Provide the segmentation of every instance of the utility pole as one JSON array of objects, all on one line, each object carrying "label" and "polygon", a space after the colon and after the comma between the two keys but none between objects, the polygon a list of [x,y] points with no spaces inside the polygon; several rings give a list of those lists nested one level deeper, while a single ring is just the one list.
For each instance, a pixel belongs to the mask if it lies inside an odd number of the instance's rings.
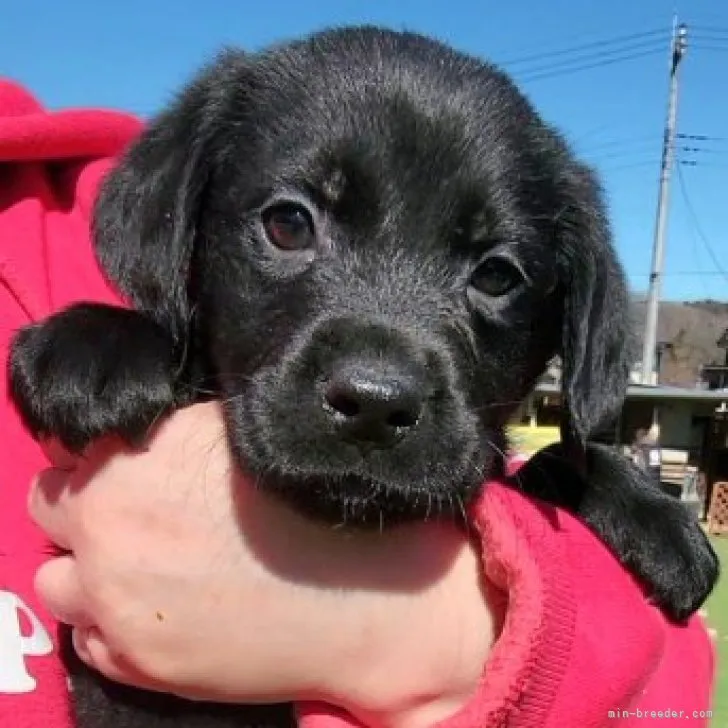
[{"label": "utility pole", "polygon": [[667,228],[670,180],[675,154],[675,143],[679,80],[679,69],[687,47],[687,28],[685,24],[679,24],[674,16],[671,49],[668,103],[662,153],[657,210],[649,288],[647,304],[642,359],[642,384],[652,384],[656,355],[658,314],[664,261],[664,253]]}]

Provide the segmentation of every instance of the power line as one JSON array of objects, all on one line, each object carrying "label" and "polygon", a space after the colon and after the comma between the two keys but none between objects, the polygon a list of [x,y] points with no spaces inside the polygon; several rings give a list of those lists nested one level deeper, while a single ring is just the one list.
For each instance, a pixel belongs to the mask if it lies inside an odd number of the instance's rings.
[{"label": "power line", "polygon": [[703,34],[697,34],[695,37],[695,47],[700,50],[709,50],[713,49],[720,50],[725,49],[728,45],[728,35],[724,36]]},{"label": "power line", "polygon": [[[670,277],[707,277],[722,276],[725,274],[721,271],[707,271],[700,270],[696,271],[679,271],[665,272],[663,276]],[[633,274],[633,277],[645,278],[649,278],[649,274],[645,273],[641,274]]]},{"label": "power line", "polygon": [[[588,147],[588,151],[592,152],[624,145],[641,144],[648,142],[654,143],[655,139],[654,135],[644,135],[646,136],[621,138],[602,141]],[[576,146],[580,146],[578,142]]]},{"label": "power line", "polygon": [[728,46],[721,46],[705,45],[699,44],[695,46],[698,50],[702,51],[717,52],[728,52]]},{"label": "power line", "polygon": [[596,165],[603,174],[640,168],[644,168],[649,167],[657,169],[659,166],[659,159],[653,160],[629,163],[621,165],[602,167],[598,164]]},{"label": "power line", "polygon": [[691,25],[691,29],[699,32],[703,32],[724,34],[728,35],[728,27],[713,26]]},{"label": "power line", "polygon": [[658,36],[666,36],[663,30],[641,32],[574,46],[501,61],[499,63],[522,81],[532,81],[570,74],[606,65],[623,62],[661,52],[664,46],[662,40]]},{"label": "power line", "polygon": [[709,34],[704,34],[698,33],[694,36],[697,41],[714,41],[720,43],[724,43],[728,41],[728,36],[715,35]]},{"label": "power line", "polygon": [[700,135],[680,133],[676,134],[676,138],[684,140],[699,141],[728,141],[728,138],[724,137],[718,137],[706,135]]},{"label": "power line", "polygon": [[651,50],[664,49],[664,45],[662,41],[653,39],[627,45],[621,48],[607,49],[596,52],[581,54],[559,61],[534,64],[530,64],[530,68],[520,69],[514,69],[508,65],[509,71],[523,74],[536,73],[547,70],[611,58],[617,55],[622,55],[642,50]]},{"label": "power line", "polygon": [[716,37],[722,39],[728,37],[728,29],[716,28],[711,28],[703,26],[691,26],[691,31],[695,32],[695,37]]},{"label": "power line", "polygon": [[601,162],[616,159],[621,159],[635,155],[649,153],[660,148],[654,143],[650,144],[642,144],[635,148],[616,149],[607,153],[601,153],[591,154],[588,152],[582,153],[582,156],[592,161]]},{"label": "power line", "polygon": [[713,156],[722,156],[728,154],[728,149],[723,149],[708,147],[680,147],[679,151],[690,154],[697,154],[704,158],[706,156],[710,157]]},{"label": "power line", "polygon": [[647,31],[605,39],[555,50],[542,52],[500,61],[502,65],[512,66],[516,65],[529,64],[535,61],[539,62],[545,59],[558,57],[596,48],[603,48],[608,46],[651,37],[662,36],[663,41],[666,37],[665,29],[656,29]]},{"label": "power line", "polygon": [[516,77],[522,82],[530,82],[543,80],[608,66],[664,52],[664,48],[655,47],[653,49],[604,60],[592,63],[562,68],[546,69],[542,72],[530,74],[526,74]]},{"label": "power line", "polygon": [[694,160],[681,160],[678,162],[681,166],[688,167],[696,168],[717,169],[721,169],[723,170],[728,169],[728,162],[724,163],[718,163],[706,162]]},{"label": "power line", "polygon": [[603,146],[611,146],[621,144],[626,140],[628,142],[647,139],[654,139],[654,134],[637,137],[621,137],[601,140],[605,133],[618,130],[613,121],[608,123],[602,123],[595,127],[590,128],[588,131],[576,134],[572,139],[572,144],[575,148],[579,148],[583,149],[588,147],[592,149],[599,148]]},{"label": "power line", "polygon": [[695,39],[699,45],[704,42],[711,43],[721,44],[725,44],[728,40],[728,36],[724,36],[706,35],[696,34]]},{"label": "power line", "polygon": [[677,148],[680,153],[679,163],[683,166],[697,167],[712,166],[725,166],[725,163],[713,163],[716,159],[720,160],[728,155],[728,148],[710,146],[694,145],[696,142],[691,145],[683,145]]},{"label": "power line", "polygon": [[692,223],[694,230],[700,239],[709,255],[718,273],[728,282],[728,274],[722,266],[711,244],[703,230],[687,191],[687,188],[681,168],[677,166],[677,173],[681,195],[687,211]]},{"label": "power line", "polygon": [[[700,253],[699,243],[702,242],[699,238],[695,231],[695,225],[693,225],[691,240],[693,253],[701,268],[703,267],[702,260],[701,262],[702,257]],[[702,285],[703,291],[706,297],[710,297],[708,289],[705,282],[706,277],[718,275],[722,277],[722,273],[718,270],[715,270],[698,277]],[[681,192],[685,192],[684,180],[682,177],[682,172],[678,167],[679,180],[681,184]]]}]

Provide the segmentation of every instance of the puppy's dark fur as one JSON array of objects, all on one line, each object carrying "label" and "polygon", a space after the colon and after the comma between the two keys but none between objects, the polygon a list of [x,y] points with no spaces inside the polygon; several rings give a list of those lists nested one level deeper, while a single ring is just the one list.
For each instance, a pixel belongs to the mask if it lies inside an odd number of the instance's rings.
[{"label": "puppy's dark fur", "polygon": [[[586,445],[590,432],[613,419],[622,404],[631,362],[626,285],[611,244],[601,193],[591,171],[576,161],[558,134],[544,124],[506,76],[490,66],[418,35],[363,28],[331,31],[256,55],[230,51],[200,75],[134,145],[102,189],[94,234],[102,267],[135,307],[134,312],[80,304],[18,334],[10,367],[11,390],[26,423],[36,436],[56,435],[75,451],[109,431],[138,442],[160,414],[210,392],[225,399],[229,439],[241,466],[268,490],[313,518],[358,527],[383,527],[430,516],[458,516],[488,477],[501,474],[504,424],[555,354],[563,357],[563,444],[539,454],[521,473],[520,487],[577,511],[645,583],[647,592],[673,617],[681,620],[699,606],[717,578],[717,561],[701,531],[682,506],[649,485],[642,473],[608,449]],[[248,709],[197,705],[108,685],[73,663],[81,728],[292,725],[291,706]]]}]

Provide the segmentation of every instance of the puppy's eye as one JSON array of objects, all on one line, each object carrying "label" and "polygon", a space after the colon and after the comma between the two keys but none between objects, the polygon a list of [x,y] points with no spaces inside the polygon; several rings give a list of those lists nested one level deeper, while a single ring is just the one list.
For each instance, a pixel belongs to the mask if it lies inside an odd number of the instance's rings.
[{"label": "puppy's eye", "polygon": [[523,275],[516,265],[506,258],[498,256],[493,256],[482,262],[475,271],[471,280],[471,285],[483,294],[493,297],[500,297],[510,292],[524,281]]},{"label": "puppy's eye", "polygon": [[284,251],[299,251],[312,247],[315,241],[315,231],[313,221],[309,212],[305,207],[294,203],[280,203],[269,208],[262,214],[262,220],[266,235],[271,244]]}]

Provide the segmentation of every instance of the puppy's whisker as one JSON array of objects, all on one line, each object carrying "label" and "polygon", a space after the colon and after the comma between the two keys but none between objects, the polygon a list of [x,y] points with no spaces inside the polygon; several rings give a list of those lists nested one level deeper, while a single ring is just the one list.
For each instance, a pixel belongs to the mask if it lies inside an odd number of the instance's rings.
[{"label": "puppy's whisker", "polygon": [[[506,453],[494,442],[490,439],[486,440],[486,444],[498,454],[501,456],[503,463],[505,468],[508,462],[508,457]],[[517,470],[513,475],[514,480],[518,483],[520,489],[522,487],[522,481]]]},{"label": "puppy's whisker", "polygon": [[197,386],[193,386],[189,388],[193,393],[202,395],[217,396],[220,392],[217,390],[209,389]]},{"label": "puppy's whisker", "polygon": [[216,382],[221,378],[230,379],[240,381],[250,381],[253,379],[252,375],[239,372],[216,372],[214,377],[209,377],[210,380]]},{"label": "puppy's whisker", "polygon": [[170,407],[166,406],[161,406],[153,418],[147,426],[144,432],[144,440],[148,439],[150,435],[156,427],[159,422],[168,414],[170,413]]},{"label": "puppy's whisker", "polygon": [[508,457],[504,451],[490,439],[485,443],[498,454],[500,455],[504,462],[507,462]]},{"label": "puppy's whisker", "polygon": [[244,395],[241,393],[233,395],[221,399],[220,402],[223,406],[236,403],[242,400]]},{"label": "puppy's whisker", "polygon": [[505,407],[510,407],[520,405],[523,401],[523,399],[516,399],[512,400],[506,400],[489,403],[481,405],[476,408],[474,408],[476,412],[483,412],[500,408]]},{"label": "puppy's whisker", "polygon": [[456,492],[454,493],[454,497],[459,509],[460,514],[462,518],[462,524],[469,535],[472,529],[469,518],[468,518],[464,502],[460,494]]},{"label": "puppy's whisker", "polygon": [[348,515],[347,511],[349,506],[349,500],[346,498],[344,498],[341,503],[341,521],[337,523],[332,526],[332,530],[340,530],[345,528],[347,524],[348,520]]}]

